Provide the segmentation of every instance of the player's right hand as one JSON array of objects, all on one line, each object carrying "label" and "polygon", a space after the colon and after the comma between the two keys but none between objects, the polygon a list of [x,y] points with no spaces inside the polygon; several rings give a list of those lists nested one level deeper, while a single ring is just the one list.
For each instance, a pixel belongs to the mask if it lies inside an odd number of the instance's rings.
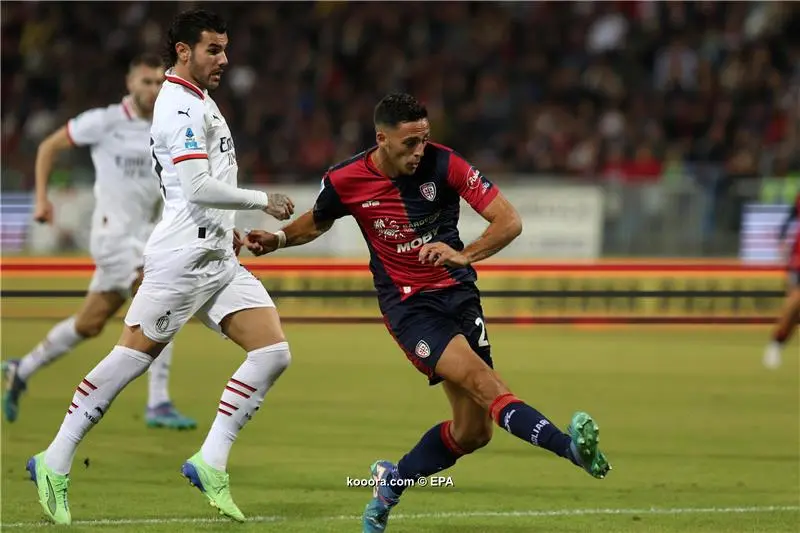
[{"label": "player's right hand", "polygon": [[252,230],[245,235],[243,243],[252,254],[256,256],[260,256],[277,250],[279,246],[279,241],[277,235],[261,230]]},{"label": "player's right hand", "polygon": [[35,205],[34,212],[34,220],[39,223],[44,223],[51,224],[53,221],[53,204],[48,200],[42,201],[44,202],[37,201]]},{"label": "player's right hand", "polygon": [[279,220],[285,220],[291,217],[294,212],[294,205],[291,199],[286,195],[279,193],[268,193],[268,205],[264,211],[268,214]]}]

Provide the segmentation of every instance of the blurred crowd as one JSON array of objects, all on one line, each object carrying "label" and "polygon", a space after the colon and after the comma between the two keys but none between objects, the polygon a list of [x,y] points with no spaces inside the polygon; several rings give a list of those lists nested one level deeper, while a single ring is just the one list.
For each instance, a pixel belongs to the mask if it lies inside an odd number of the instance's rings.
[{"label": "blurred crowd", "polygon": [[[715,182],[723,178],[797,175],[800,167],[800,7],[791,2],[664,2],[366,3],[338,2],[246,3],[229,2],[212,4],[229,22],[229,66],[220,89],[213,94],[233,128],[243,182],[317,178],[325,167],[373,144],[372,107],[385,92],[400,89],[413,93],[429,107],[435,140],[452,146],[487,172],[584,176],[588,178],[654,181],[692,173]],[[126,65],[132,54],[161,49],[171,15],[191,4],[183,2],[2,3],[2,161],[5,185],[30,188],[36,145],[47,134],[84,109],[118,101],[123,94]],[[80,156],[64,164],[84,164],[89,160]]]}]

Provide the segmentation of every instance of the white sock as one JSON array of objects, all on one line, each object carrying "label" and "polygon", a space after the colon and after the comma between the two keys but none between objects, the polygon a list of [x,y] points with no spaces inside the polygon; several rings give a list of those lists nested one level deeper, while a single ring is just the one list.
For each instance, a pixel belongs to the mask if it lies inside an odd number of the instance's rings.
[{"label": "white sock", "polygon": [[291,360],[288,342],[283,342],[249,352],[246,359],[229,381],[223,392],[218,408],[218,412],[201,450],[202,459],[209,465],[219,470],[225,471],[230,450],[240,430],[259,408],[268,390],[288,366]]},{"label": "white sock", "polygon": [[148,408],[153,408],[171,401],[168,388],[170,372],[170,368],[173,354],[173,344],[171,341],[153,362],[148,371]]},{"label": "white sock", "polygon": [[116,346],[86,377],[78,386],[58,433],[48,448],[45,455],[45,464],[59,474],[65,475],[69,473],[79,443],[92,427],[100,421],[118,394],[132,381],[144,373],[153,360],[149,355],[126,347]]},{"label": "white sock", "polygon": [[42,341],[20,361],[18,372],[20,378],[25,381],[38,370],[54,361],[71,350],[85,338],[75,331],[75,316],[66,319],[54,326]]}]

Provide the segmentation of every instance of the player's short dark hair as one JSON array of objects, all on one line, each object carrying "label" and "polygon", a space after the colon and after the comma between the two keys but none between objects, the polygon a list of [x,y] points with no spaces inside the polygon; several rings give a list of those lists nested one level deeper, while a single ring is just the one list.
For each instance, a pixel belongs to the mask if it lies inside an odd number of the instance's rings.
[{"label": "player's short dark hair", "polygon": [[428,117],[428,112],[424,105],[420,104],[412,95],[405,93],[392,93],[385,96],[376,106],[374,112],[374,121],[375,125],[382,125],[394,127],[405,122],[414,122]]},{"label": "player's short dark hair", "polygon": [[176,45],[181,41],[193,48],[201,39],[203,30],[221,34],[227,32],[227,25],[224,19],[215,13],[201,9],[191,9],[178,14],[173,21],[168,31],[167,46],[165,55],[168,65],[173,66],[177,63]]},{"label": "player's short dark hair", "polygon": [[129,71],[139,66],[144,66],[152,68],[160,68],[164,66],[163,60],[157,53],[147,52],[134,57],[129,64]]}]

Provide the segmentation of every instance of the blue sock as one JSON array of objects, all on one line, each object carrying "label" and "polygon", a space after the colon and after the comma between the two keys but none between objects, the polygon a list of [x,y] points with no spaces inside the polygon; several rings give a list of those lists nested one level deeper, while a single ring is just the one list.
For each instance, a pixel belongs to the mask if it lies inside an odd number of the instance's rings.
[{"label": "blue sock", "polygon": [[[426,432],[416,446],[398,462],[396,475],[398,479],[416,479],[436,473],[451,467],[465,453],[458,445],[450,434],[450,428],[451,420],[438,424]],[[402,485],[390,489],[398,496],[403,492],[406,486]],[[394,472],[390,477],[395,477]]]},{"label": "blue sock", "polygon": [[491,416],[499,426],[512,434],[525,441],[546,449],[577,464],[570,449],[571,437],[564,433],[537,410],[521,401],[512,394],[508,393],[502,395],[495,399],[490,408]]}]

